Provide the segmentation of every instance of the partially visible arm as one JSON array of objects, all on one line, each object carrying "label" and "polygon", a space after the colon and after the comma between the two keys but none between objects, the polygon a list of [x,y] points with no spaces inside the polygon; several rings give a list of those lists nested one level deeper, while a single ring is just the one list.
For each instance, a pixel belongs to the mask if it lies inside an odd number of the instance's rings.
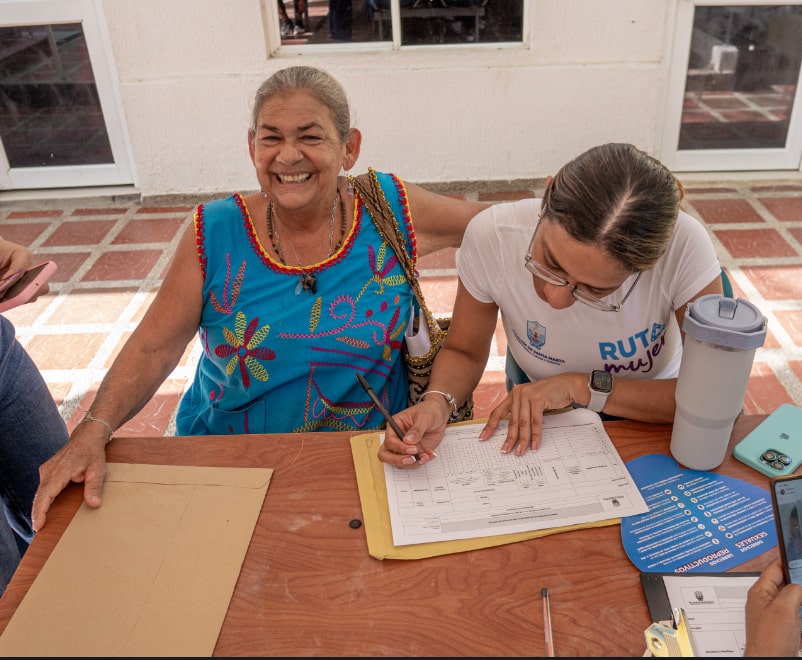
[{"label": "partially visible arm", "polygon": [[21,271],[28,269],[33,262],[33,254],[27,247],[20,245],[0,237],[0,278],[4,277],[14,272]]},{"label": "partially visible arm", "polygon": [[[541,440],[543,411],[575,405],[588,406],[590,399],[588,385],[589,373],[566,372],[530,383],[515,386],[502,403],[494,409],[488,419],[488,424],[481,437],[488,437],[504,417],[510,416],[509,432],[502,450],[523,454],[527,448],[538,449]],[[630,379],[616,376],[612,392],[605,403],[604,414],[650,423],[672,423],[675,415],[675,391],[677,379]],[[722,292],[721,278],[718,277],[693,296],[692,300],[704,295]],[[674,313],[681,328],[685,313],[685,305]]]},{"label": "partially visible arm", "polygon": [[765,657],[789,657],[798,656],[800,651],[800,619],[799,610],[802,605],[802,587],[795,584],[785,584],[780,560],[778,558],[766,567],[758,579],[748,591],[745,609],[746,635],[746,645],[744,656]]},{"label": "partially visible arm", "polygon": [[[448,335],[434,362],[428,389],[452,393],[459,402],[465,401],[478,384],[486,365],[498,317],[498,307],[491,303],[482,303],[469,294],[460,281]],[[380,460],[402,467],[408,467],[416,463],[408,456],[418,450],[432,452],[442,439],[451,411],[444,397],[432,394],[414,406],[394,415],[394,419],[405,433],[403,443],[389,427],[385,433],[385,440],[379,451]]]},{"label": "partially visible arm", "polygon": [[[720,274],[704,288],[693,296],[685,305],[681,305],[675,312],[675,314],[680,330],[682,330],[687,306],[689,304],[695,300],[705,295],[712,294],[723,294],[723,286]],[[682,332],[682,339],[684,344],[685,334],[686,333]]]},{"label": "partially visible arm", "polygon": [[[22,274],[26,270],[33,264],[33,253],[26,247],[12,242],[0,237],[0,294],[13,284]],[[36,297],[47,292],[49,288],[45,282],[36,295]]]},{"label": "partially visible arm", "polygon": [[450,247],[459,247],[466,226],[473,216],[491,205],[490,203],[468,201],[430,192],[419,186],[405,182],[406,189],[411,211],[411,217],[417,241],[419,257],[442,249]]},{"label": "partially visible arm", "polygon": [[[202,311],[202,276],[196,253],[194,230],[191,226],[183,236],[164,281],[146,314],[124,346],[103,380],[92,405],[92,414],[116,429],[136,414],[148,401],[179,361],[184,350],[197,331]],[[87,420],[74,429],[67,444],[40,468],[40,483],[33,504],[33,528],[38,531],[45,524],[47,511],[55,498],[70,481],[84,482],[84,499],[89,506],[100,507],[102,487],[105,474],[105,448],[108,432],[103,424]]]}]

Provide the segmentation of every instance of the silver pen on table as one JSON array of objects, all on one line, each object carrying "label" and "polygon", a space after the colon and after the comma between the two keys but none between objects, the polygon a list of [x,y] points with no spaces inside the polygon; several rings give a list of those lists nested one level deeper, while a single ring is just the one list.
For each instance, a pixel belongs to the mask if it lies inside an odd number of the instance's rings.
[{"label": "silver pen on table", "polygon": [[541,592],[543,613],[544,631],[547,656],[550,657],[555,657],[554,648],[554,643],[551,623],[550,606],[550,600],[549,593],[547,588],[542,588]]}]

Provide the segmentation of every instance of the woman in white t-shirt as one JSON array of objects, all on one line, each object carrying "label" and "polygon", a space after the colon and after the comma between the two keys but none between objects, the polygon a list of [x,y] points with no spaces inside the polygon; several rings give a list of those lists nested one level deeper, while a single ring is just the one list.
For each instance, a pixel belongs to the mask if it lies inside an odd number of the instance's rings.
[{"label": "woman in white t-shirt", "polygon": [[540,444],[543,411],[569,407],[587,407],[603,415],[656,423],[672,423],[675,409],[674,393],[682,352],[682,324],[687,303],[703,295],[722,292],[721,267],[704,225],[680,209],[683,187],[663,164],[630,144],[612,143],[592,148],[563,166],[547,183],[543,198],[494,205],[471,219],[457,254],[459,284],[448,340],[436,359],[429,389],[418,404],[394,416],[405,435],[403,442],[388,428],[379,456],[383,461],[404,467],[430,461],[457,401],[463,401],[478,384],[486,364],[499,312],[508,342],[508,363],[519,368],[518,382],[490,416],[481,438],[489,437],[501,419],[510,416],[509,430],[501,451],[519,454]]}]

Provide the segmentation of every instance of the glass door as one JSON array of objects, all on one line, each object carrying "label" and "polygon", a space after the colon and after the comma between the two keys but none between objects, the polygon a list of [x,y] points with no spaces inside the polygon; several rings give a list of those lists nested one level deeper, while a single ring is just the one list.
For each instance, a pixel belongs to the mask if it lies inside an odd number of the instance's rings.
[{"label": "glass door", "polygon": [[112,55],[105,36],[98,0],[0,0],[0,189],[25,189],[133,184],[130,152],[124,130]]},{"label": "glass door", "polygon": [[678,0],[661,159],[675,171],[797,170],[802,162],[802,87],[799,80],[802,67],[802,2],[775,3],[735,0]]}]

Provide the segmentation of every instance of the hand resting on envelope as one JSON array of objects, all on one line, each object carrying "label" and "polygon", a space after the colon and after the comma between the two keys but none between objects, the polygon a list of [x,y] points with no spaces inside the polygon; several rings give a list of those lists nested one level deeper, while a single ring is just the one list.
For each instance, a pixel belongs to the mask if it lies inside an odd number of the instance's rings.
[{"label": "hand resting on envelope", "polygon": [[32,528],[38,532],[46,523],[46,513],[55,499],[70,482],[84,483],[84,499],[88,506],[95,508],[101,505],[101,497],[106,470],[105,451],[108,435],[100,424],[80,423],[73,432],[70,441],[48,461],[39,467],[40,485],[34,498],[32,513]]}]

